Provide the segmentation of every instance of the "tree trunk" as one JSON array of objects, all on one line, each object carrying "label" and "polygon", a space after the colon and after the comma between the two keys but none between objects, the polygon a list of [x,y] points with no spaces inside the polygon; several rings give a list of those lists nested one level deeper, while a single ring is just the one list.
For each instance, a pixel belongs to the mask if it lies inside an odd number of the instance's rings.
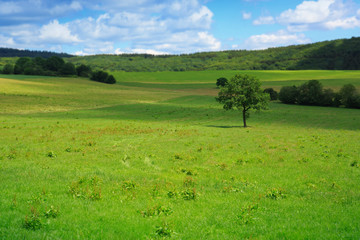
[{"label": "tree trunk", "polygon": [[246,111],[244,108],[242,112],[243,112],[243,120],[244,128],[246,128],[247,127],[246,122]]}]

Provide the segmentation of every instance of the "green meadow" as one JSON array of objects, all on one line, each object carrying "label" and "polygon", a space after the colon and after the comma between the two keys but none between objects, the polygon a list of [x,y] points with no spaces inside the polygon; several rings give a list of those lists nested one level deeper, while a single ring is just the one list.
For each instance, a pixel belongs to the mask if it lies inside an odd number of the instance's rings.
[{"label": "green meadow", "polygon": [[349,82],[360,89],[360,71],[205,71],[201,72],[160,72],[142,73],[114,72],[118,84],[109,85],[82,78],[68,78],[10,75],[0,75],[0,234],[0,239],[360,239],[360,111],[356,109],[287,105],[272,101],[267,111],[251,112],[247,128],[242,128],[241,114],[236,111],[224,111],[214,98],[219,90],[215,88],[216,79],[222,77],[229,78],[237,73],[247,73],[258,76],[265,86],[279,90],[281,86],[298,85],[308,80],[317,79],[325,86],[337,90]]}]

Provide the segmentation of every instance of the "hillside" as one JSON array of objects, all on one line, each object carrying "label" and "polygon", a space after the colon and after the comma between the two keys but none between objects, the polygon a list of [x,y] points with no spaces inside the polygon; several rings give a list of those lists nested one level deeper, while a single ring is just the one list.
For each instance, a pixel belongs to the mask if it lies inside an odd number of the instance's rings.
[{"label": "hillside", "polygon": [[86,64],[92,67],[112,71],[142,72],[169,71],[188,71],[211,70],[317,70],[355,70],[360,69],[360,38],[352,38],[350,39],[345,39],[321,42],[312,44],[292,46],[253,51],[241,50],[214,52],[207,52],[191,54],[177,55],[168,55],[156,56],[145,54],[100,55],[76,57],[67,60],[75,64]]},{"label": "hillside", "polygon": [[238,50],[215,52],[206,52],[190,54],[174,55],[162,55],[158,56],[146,54],[99,55],[74,57],[68,54],[60,53],[10,49],[0,48],[0,68],[7,63],[14,63],[16,59],[9,59],[9,57],[42,57],[47,58],[54,55],[65,58],[76,65],[85,64],[90,66],[94,69],[100,69],[110,71],[143,72],[172,71],[191,71],[214,70],[360,70],[360,37],[354,37],[350,39],[343,39],[314,43],[315,44],[298,45],[260,50]]},{"label": "hillside", "polygon": [[66,53],[59,53],[47,51],[39,51],[27,50],[23,50],[8,48],[0,48],[0,56],[1,58],[6,57],[39,57],[48,58],[52,56],[65,57],[71,57],[74,56]]}]

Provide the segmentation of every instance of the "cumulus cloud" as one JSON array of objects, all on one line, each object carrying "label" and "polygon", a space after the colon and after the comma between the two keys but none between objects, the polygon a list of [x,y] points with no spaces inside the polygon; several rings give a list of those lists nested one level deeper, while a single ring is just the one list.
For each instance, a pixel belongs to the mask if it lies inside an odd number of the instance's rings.
[{"label": "cumulus cloud", "polygon": [[65,25],[59,24],[58,20],[55,20],[46,25],[42,26],[39,32],[40,33],[39,38],[40,39],[45,42],[50,43],[76,43],[80,42],[80,41],[77,36],[71,34],[70,30],[66,24]]},{"label": "cumulus cloud", "polygon": [[309,43],[312,41],[303,34],[298,34],[290,33],[286,31],[282,30],[281,30],[274,33],[255,35],[252,36],[245,41],[245,44],[247,48],[252,49],[264,49],[272,47],[286,46],[289,45],[304,44]]},{"label": "cumulus cloud", "polygon": [[[147,0],[118,1],[106,0],[99,1],[71,0],[48,1],[40,0],[14,0],[5,4],[0,2],[0,31],[4,36],[13,41],[14,45],[31,47],[36,46],[48,49],[52,46],[68,46],[73,48],[77,46],[75,52],[79,54],[114,53],[123,51],[130,52],[142,51],[155,54],[216,50],[220,49],[221,43],[207,31],[211,28],[213,13],[198,0],[181,0],[169,1]],[[76,13],[81,11],[85,14],[89,9],[99,14],[94,14],[90,17],[78,18]],[[117,45],[129,45],[124,49],[118,49]],[[71,20],[60,21],[64,17]],[[78,46],[83,46],[80,50]]]},{"label": "cumulus cloud", "polygon": [[356,16],[359,11],[356,6],[352,1],[334,0],[320,0],[316,1],[305,1],[300,4],[294,9],[290,9],[283,12],[280,15],[276,20],[280,23],[287,26],[289,31],[304,31],[308,30],[317,29],[331,30],[337,28],[352,28],[359,27],[360,17]]}]

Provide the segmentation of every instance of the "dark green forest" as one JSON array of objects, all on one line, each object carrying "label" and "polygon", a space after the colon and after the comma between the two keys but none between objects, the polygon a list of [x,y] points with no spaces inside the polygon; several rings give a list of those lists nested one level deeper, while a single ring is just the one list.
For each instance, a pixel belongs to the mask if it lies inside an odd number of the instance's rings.
[{"label": "dark green forest", "polygon": [[148,71],[190,71],[213,70],[356,70],[360,69],[360,38],[352,38],[302,45],[298,45],[260,50],[253,51],[241,50],[214,52],[206,52],[190,54],[174,55],[165,55],[157,56],[146,54],[99,55],[68,58],[68,60],[76,65],[81,64],[85,64],[90,66],[94,69],[101,69],[111,71],[145,72]]},{"label": "dark green forest", "polygon": [[64,57],[70,57],[74,56],[66,53],[58,53],[47,51],[39,51],[27,50],[23,50],[8,48],[0,48],[0,57],[36,57],[49,58],[53,56]]},{"label": "dark green forest", "polygon": [[190,71],[213,70],[360,70],[360,37],[354,37],[350,39],[341,39],[337,40],[320,42],[312,44],[290,46],[286,47],[271,48],[264,50],[237,50],[214,52],[205,52],[189,54],[175,55],[162,55],[158,56],[147,54],[96,55],[90,56],[79,56],[75,57],[67,54],[61,56],[54,53],[35,51],[25,51],[10,49],[0,49],[0,57],[35,57],[39,54],[45,54],[44,59],[54,55],[64,57],[66,62],[70,62],[77,66],[84,64],[94,69],[110,71],[145,72],[168,71]]}]

